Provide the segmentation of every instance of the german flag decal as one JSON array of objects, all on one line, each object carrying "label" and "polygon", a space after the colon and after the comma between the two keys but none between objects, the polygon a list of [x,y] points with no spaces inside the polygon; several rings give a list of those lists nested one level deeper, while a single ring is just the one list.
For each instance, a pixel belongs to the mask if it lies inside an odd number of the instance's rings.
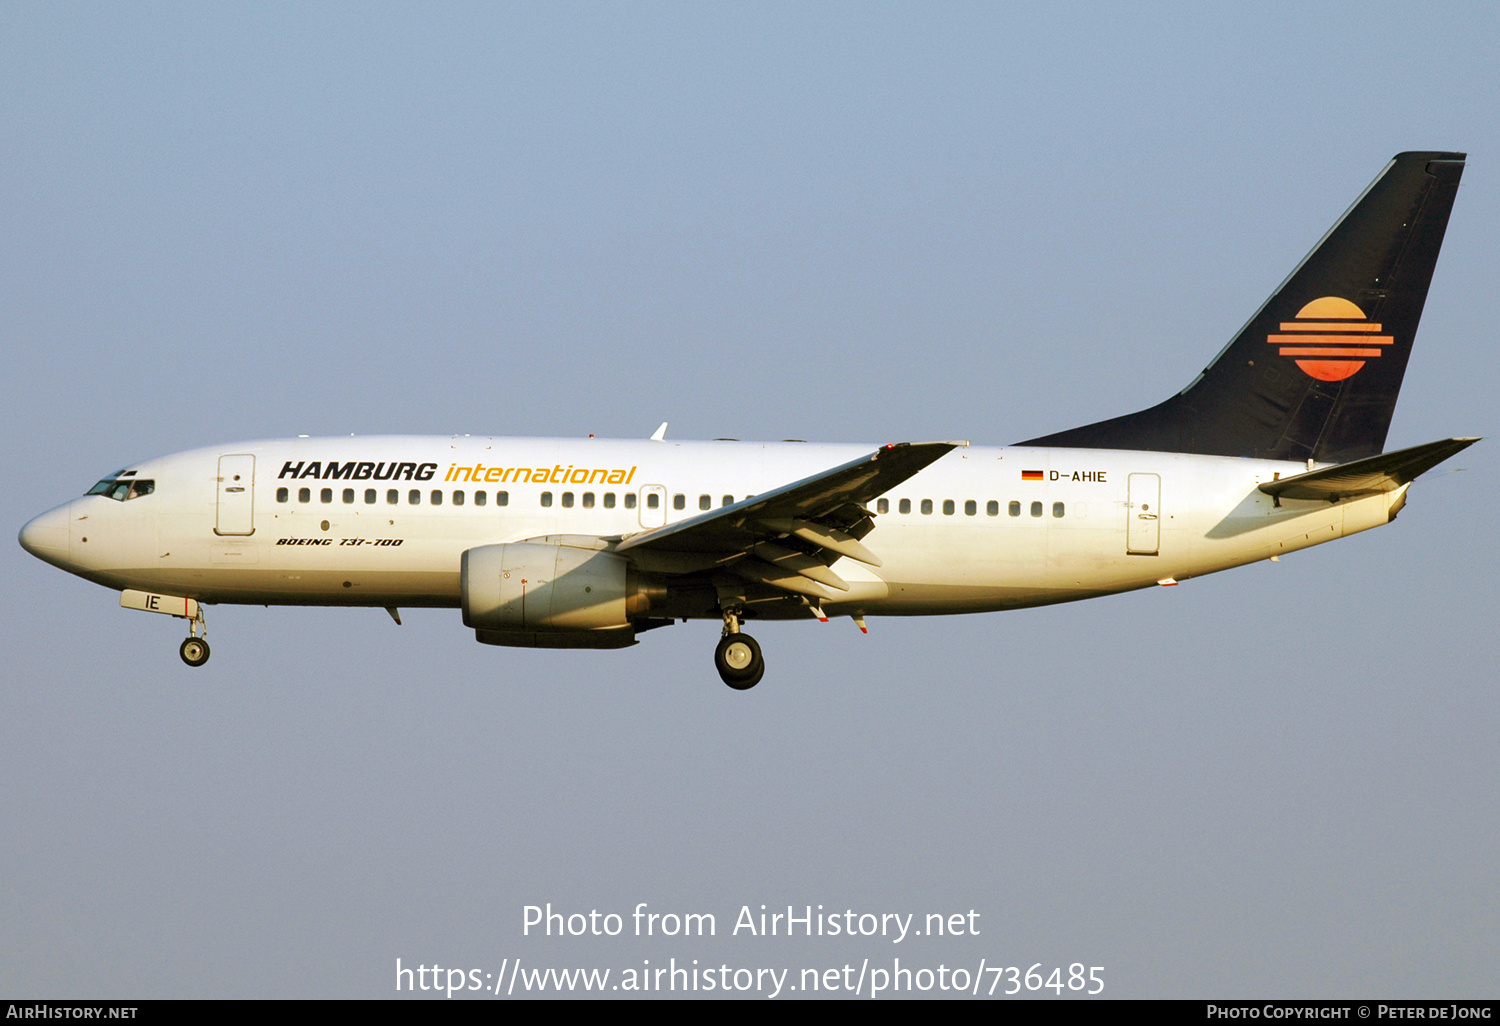
[{"label": "german flag decal", "polygon": [[1311,377],[1328,382],[1341,381],[1356,374],[1368,359],[1378,358],[1383,352],[1379,347],[1393,345],[1393,336],[1380,334],[1383,325],[1367,320],[1363,311],[1354,303],[1338,297],[1322,297],[1303,306],[1293,321],[1280,323],[1281,334],[1270,334],[1267,343],[1280,346],[1279,355],[1295,359],[1297,366]]},{"label": "german flag decal", "polygon": [[1022,481],[1040,481],[1044,480],[1044,472],[1041,470],[1022,470]]}]

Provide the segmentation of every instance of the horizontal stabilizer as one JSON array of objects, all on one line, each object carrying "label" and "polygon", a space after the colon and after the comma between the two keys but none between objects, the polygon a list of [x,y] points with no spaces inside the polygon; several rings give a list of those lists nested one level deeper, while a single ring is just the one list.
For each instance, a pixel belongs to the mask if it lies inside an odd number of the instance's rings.
[{"label": "horizontal stabilizer", "polygon": [[1333,502],[1346,498],[1395,491],[1480,439],[1471,437],[1446,439],[1358,460],[1264,483],[1259,486],[1261,491],[1278,498],[1327,500]]}]

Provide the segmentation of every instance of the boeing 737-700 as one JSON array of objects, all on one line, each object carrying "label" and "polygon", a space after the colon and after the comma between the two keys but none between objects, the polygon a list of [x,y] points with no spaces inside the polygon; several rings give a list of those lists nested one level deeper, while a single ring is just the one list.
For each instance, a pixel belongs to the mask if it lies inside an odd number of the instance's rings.
[{"label": "boeing 737-700", "polygon": [[121,594],[121,606],[187,619],[180,657],[192,667],[207,662],[204,605],[239,603],[384,607],[399,624],[400,607],[456,607],[483,644],[550,648],[614,648],[634,645],[642,632],[697,618],[723,622],[715,667],[731,688],[750,689],[765,673],[760,647],[742,628],[753,620],[851,618],[863,630],[868,616],[974,613],[1069,601],[1161,585],[1261,560],[1386,524],[1401,510],[1413,479],[1477,440],[1455,437],[1386,454],[1386,436],[1464,164],[1462,153],[1408,152],[1397,155],[1215,359],[1180,394],[1140,412],[994,449],[955,442],[840,445],[666,440],[665,424],[648,440],[421,437],[301,438],[214,446],[131,464],[21,528],[20,544],[41,559]]}]

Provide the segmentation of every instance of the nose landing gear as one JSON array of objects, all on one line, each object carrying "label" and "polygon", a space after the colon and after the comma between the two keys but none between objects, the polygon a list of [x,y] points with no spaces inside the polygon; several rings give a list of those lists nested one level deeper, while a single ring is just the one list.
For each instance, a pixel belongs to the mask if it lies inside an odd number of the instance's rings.
[{"label": "nose landing gear", "polygon": [[725,684],[736,690],[747,690],[759,683],[765,673],[765,664],[759,644],[750,636],[740,632],[738,614],[734,611],[725,611],[724,616],[724,633],[716,648],[714,659],[716,668]]},{"label": "nose landing gear", "polygon": [[[184,663],[191,667],[199,667],[205,664],[210,656],[210,648],[206,640],[206,626],[200,607],[196,610],[196,615],[189,620],[189,637],[183,641],[178,651]],[[203,636],[198,636],[201,628]]]}]

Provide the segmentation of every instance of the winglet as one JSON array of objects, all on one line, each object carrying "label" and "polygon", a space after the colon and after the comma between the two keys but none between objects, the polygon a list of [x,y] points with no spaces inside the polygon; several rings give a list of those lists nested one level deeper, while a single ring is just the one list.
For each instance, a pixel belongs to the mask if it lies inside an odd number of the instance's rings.
[{"label": "winglet", "polygon": [[664,421],[654,433],[650,436],[650,440],[659,442],[664,440],[666,431],[669,423]]}]

